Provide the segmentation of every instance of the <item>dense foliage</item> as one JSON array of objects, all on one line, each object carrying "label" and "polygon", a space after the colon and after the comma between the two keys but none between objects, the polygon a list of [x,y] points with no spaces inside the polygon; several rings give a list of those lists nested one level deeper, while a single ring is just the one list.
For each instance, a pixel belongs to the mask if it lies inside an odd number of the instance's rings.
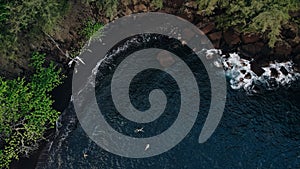
[{"label": "dense foliage", "polygon": [[53,102],[48,93],[55,87],[60,84],[61,79],[60,70],[57,70],[52,62],[47,68],[43,67],[45,55],[35,53],[32,57],[32,65],[36,71],[29,82],[25,82],[24,78],[20,78],[13,80],[5,80],[0,77],[0,168],[8,167],[10,163],[13,159],[18,159],[20,155],[26,155],[38,147],[39,141],[43,139],[44,132],[49,128],[53,127],[58,117],[59,113],[51,107]]},{"label": "dense foliage", "polygon": [[281,39],[280,37],[282,26],[290,21],[298,18],[291,18],[289,12],[295,11],[299,10],[300,4],[300,0],[237,0],[233,0],[229,1],[225,0],[198,0],[200,10],[208,15],[212,15],[217,10],[222,11],[217,17],[217,21],[220,28],[225,29],[233,27],[242,31],[247,32],[253,32],[266,33],[269,40],[269,44],[272,48],[275,43]]},{"label": "dense foliage", "polygon": [[42,31],[50,31],[53,26],[56,22],[60,15],[66,10],[66,6],[67,2],[64,0],[21,0],[23,1],[0,0],[0,49],[1,57],[9,59],[15,60],[17,56],[16,52],[18,51],[20,41],[18,40],[22,36],[26,36],[26,38],[30,38],[42,33]]}]

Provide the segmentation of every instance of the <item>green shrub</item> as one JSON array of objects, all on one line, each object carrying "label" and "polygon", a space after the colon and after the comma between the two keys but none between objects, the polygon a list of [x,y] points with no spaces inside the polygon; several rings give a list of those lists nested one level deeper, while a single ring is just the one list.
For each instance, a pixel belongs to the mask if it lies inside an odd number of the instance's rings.
[{"label": "green shrub", "polygon": [[32,65],[36,70],[28,83],[22,77],[14,80],[5,80],[0,77],[0,152],[0,168],[8,168],[12,160],[18,158],[23,155],[28,155],[33,150],[37,149],[39,141],[43,140],[43,135],[46,130],[53,127],[58,117],[59,113],[51,107],[53,102],[49,94],[55,87],[61,83],[60,70],[57,70],[52,62],[47,68],[43,67],[45,55],[35,53],[32,57]]},{"label": "green shrub", "polygon": [[161,9],[163,6],[163,0],[152,0],[151,3],[152,5],[159,9]]},{"label": "green shrub", "polygon": [[93,20],[88,20],[85,25],[85,26],[80,32],[80,34],[87,38],[93,37],[92,36],[93,34],[102,29],[103,29],[104,25],[102,23],[91,21]]},{"label": "green shrub", "polygon": [[203,11],[208,15],[212,15],[217,10],[222,11],[221,15],[216,16],[217,18],[218,27],[226,29],[233,27],[242,31],[247,32],[253,32],[266,33],[269,39],[269,46],[274,47],[274,45],[277,41],[281,40],[280,35],[282,26],[291,20],[291,15],[290,17],[289,12],[299,10],[300,4],[300,0],[284,0],[286,1],[278,0],[233,0],[229,1],[225,0],[198,0],[199,6],[199,10]]}]

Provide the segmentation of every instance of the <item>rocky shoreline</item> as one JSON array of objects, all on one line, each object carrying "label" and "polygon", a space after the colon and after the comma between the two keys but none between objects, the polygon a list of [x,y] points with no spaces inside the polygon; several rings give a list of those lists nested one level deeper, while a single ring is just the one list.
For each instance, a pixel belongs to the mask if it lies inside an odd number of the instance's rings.
[{"label": "rocky shoreline", "polygon": [[[162,9],[152,6],[149,0],[138,1],[134,0],[130,3],[124,0],[120,4],[118,13],[116,17],[111,19],[106,17],[102,14],[92,5],[85,5],[80,2],[70,2],[71,9],[62,19],[57,27],[57,31],[53,31],[52,40],[44,34],[38,42],[28,42],[24,39],[24,52],[18,62],[4,65],[0,64],[0,74],[8,78],[12,78],[17,76],[30,74],[30,67],[28,67],[28,55],[34,51],[40,51],[47,54],[47,60],[52,60],[67,73],[71,70],[67,65],[70,59],[65,56],[61,51],[78,51],[87,39],[78,33],[84,26],[84,21],[91,19],[105,24],[117,18],[135,13],[146,12],[159,12],[171,14],[181,17],[196,25],[199,29],[203,31],[211,41],[216,49],[222,49],[223,53],[236,52],[241,55],[242,58],[251,60],[252,70],[259,75],[263,74],[262,68],[275,61],[280,62],[293,61],[294,65],[296,71],[300,71],[300,30],[297,25],[292,24],[288,25],[284,25],[282,41],[276,43],[274,48],[269,48],[267,39],[264,34],[250,33],[245,34],[236,30],[223,30],[216,25],[215,18],[218,14],[209,17],[198,11],[196,1],[186,2],[183,0],[177,0],[165,3]],[[300,16],[299,12],[292,15]],[[54,39],[57,44],[52,43]],[[60,49],[56,48],[58,44]]]}]

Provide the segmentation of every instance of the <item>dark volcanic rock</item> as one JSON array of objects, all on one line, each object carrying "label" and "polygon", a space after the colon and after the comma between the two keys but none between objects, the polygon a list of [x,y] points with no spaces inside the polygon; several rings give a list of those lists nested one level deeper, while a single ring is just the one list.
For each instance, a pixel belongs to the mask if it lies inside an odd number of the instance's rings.
[{"label": "dark volcanic rock", "polygon": [[220,39],[218,40],[212,41],[212,43],[214,47],[215,48],[219,49],[220,48],[220,44],[221,40]]},{"label": "dark volcanic rock", "polygon": [[265,71],[261,68],[264,67],[268,67],[270,63],[270,58],[267,56],[263,56],[265,57],[259,57],[252,61],[251,64],[251,70],[259,76],[261,76]]},{"label": "dark volcanic rock", "polygon": [[205,34],[206,34],[212,31],[215,27],[215,23],[209,23],[205,25],[204,25],[200,23],[198,24],[197,25],[201,31]]},{"label": "dark volcanic rock", "polygon": [[282,66],[280,69],[280,70],[284,75],[288,75],[288,71]]},{"label": "dark volcanic rock", "polygon": [[270,70],[271,72],[271,76],[274,77],[278,77],[279,73],[278,72],[275,68],[271,68]]},{"label": "dark volcanic rock", "polygon": [[255,55],[261,52],[264,46],[265,45],[261,42],[258,42],[254,44],[247,44],[242,46],[241,49],[242,52],[245,53],[252,55]]},{"label": "dark volcanic rock", "polygon": [[259,43],[263,43],[264,45],[262,48],[261,52],[260,50],[260,55],[263,56],[270,55],[273,51],[271,47],[268,47],[270,46],[266,43],[260,42],[256,42]]},{"label": "dark volcanic rock", "polygon": [[[293,39],[287,39],[286,41],[290,44],[292,48],[295,48],[299,43],[300,42],[300,38],[298,37],[297,37]],[[295,49],[293,49],[293,50],[294,50]],[[293,51],[292,50],[292,52],[293,52]]]},{"label": "dark volcanic rock", "polygon": [[257,64],[251,64],[251,69],[256,75],[261,76],[265,71],[261,68],[262,67]]},{"label": "dark volcanic rock", "polygon": [[211,41],[220,40],[222,37],[222,32],[215,32],[208,35],[208,36]]},{"label": "dark volcanic rock", "polygon": [[212,42],[213,46],[216,48],[220,48],[220,42],[222,37],[222,33],[220,30],[219,32],[215,32],[208,35],[208,37]]},{"label": "dark volcanic rock", "polygon": [[284,41],[279,41],[281,42],[277,42],[275,45],[274,52],[275,55],[281,55],[286,56],[291,54],[292,50],[291,46],[286,42]]},{"label": "dark volcanic rock", "polygon": [[293,39],[295,38],[298,32],[298,30],[297,25],[291,24],[290,25],[286,25],[283,31],[282,30],[282,35],[286,38]]},{"label": "dark volcanic rock", "polygon": [[252,74],[248,73],[243,77],[246,79],[251,79],[251,75]]},{"label": "dark volcanic rock", "polygon": [[236,45],[237,44],[241,42],[241,40],[238,33],[237,33],[233,30],[229,30],[225,32],[223,33],[225,34],[223,34],[225,42],[230,46]]},{"label": "dark volcanic rock", "polygon": [[273,51],[274,52],[271,56],[270,59],[273,61],[283,62],[287,61],[291,59],[290,56],[291,58],[292,50],[293,50],[291,46],[286,42],[285,41],[281,41],[276,43]]},{"label": "dark volcanic rock", "polygon": [[294,48],[293,51],[294,54],[300,54],[300,44]]},{"label": "dark volcanic rock", "polygon": [[240,72],[243,74],[247,73],[246,72],[246,70],[241,70]]},{"label": "dark volcanic rock", "polygon": [[174,9],[179,8],[183,5],[183,3],[186,1],[184,0],[173,0],[171,1],[164,1],[164,6],[176,8]]},{"label": "dark volcanic rock", "polygon": [[284,62],[289,61],[291,59],[289,55],[284,56],[286,55],[279,55],[273,54],[275,55],[270,55],[270,59],[271,61]]},{"label": "dark volcanic rock", "polygon": [[242,34],[241,36],[242,42],[246,44],[251,43],[252,43],[256,42],[260,40],[260,36],[257,34]]},{"label": "dark volcanic rock", "polygon": [[299,72],[300,70],[300,54],[299,54],[293,58],[293,61],[295,65],[294,66]]},{"label": "dark volcanic rock", "polygon": [[180,17],[190,22],[194,21],[193,20],[193,19],[192,15],[186,14],[188,13],[182,13],[180,14],[175,15],[179,17]]},{"label": "dark volcanic rock", "polygon": [[178,11],[177,10],[173,8],[166,7],[160,10],[158,10],[158,12],[170,14],[174,14]]}]

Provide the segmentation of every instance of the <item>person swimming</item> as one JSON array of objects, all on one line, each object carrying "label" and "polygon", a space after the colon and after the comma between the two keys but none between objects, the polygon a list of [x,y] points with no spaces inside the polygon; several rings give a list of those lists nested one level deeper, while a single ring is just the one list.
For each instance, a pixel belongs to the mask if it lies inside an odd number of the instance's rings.
[{"label": "person swimming", "polygon": [[133,131],[136,133],[144,132],[143,128],[144,130],[144,127],[140,128],[138,128]]}]

